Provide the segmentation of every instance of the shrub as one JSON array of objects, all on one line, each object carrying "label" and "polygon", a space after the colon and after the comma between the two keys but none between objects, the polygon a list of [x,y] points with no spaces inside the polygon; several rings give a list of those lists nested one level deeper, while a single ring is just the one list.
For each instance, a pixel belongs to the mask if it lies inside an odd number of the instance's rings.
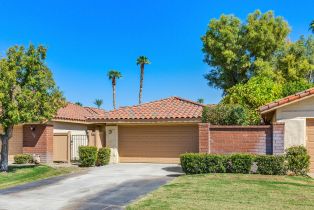
[{"label": "shrub", "polygon": [[197,174],[206,173],[206,169],[205,160],[206,154],[190,153],[185,153],[187,154],[182,154],[180,157],[180,161],[182,169],[186,174]]},{"label": "shrub", "polygon": [[306,148],[303,146],[295,146],[288,148],[286,151],[286,158],[288,170],[295,174],[296,175],[305,175],[308,173],[310,164],[310,157],[307,152]]},{"label": "shrub", "polygon": [[282,175],[286,174],[286,167],[285,160],[285,156],[281,155],[258,155],[255,157],[255,161],[257,166],[257,173],[267,175]]},{"label": "shrub", "polygon": [[14,162],[17,164],[22,164],[31,163],[33,159],[32,155],[28,154],[18,154],[14,156]]},{"label": "shrub", "polygon": [[85,167],[90,167],[95,165],[97,157],[97,148],[93,146],[80,146],[79,149],[79,154],[80,166]]},{"label": "shrub", "polygon": [[101,166],[109,164],[110,159],[110,155],[111,151],[110,148],[100,148],[97,153],[97,159],[96,164],[97,166]]},{"label": "shrub", "polygon": [[246,125],[259,124],[260,122],[260,118],[256,111],[249,110],[249,109],[241,105],[233,104],[232,105],[228,104],[220,104],[218,105],[209,107],[205,107],[203,108],[202,117],[202,122],[205,123],[210,123],[214,125]]},{"label": "shrub", "polygon": [[226,155],[225,163],[225,167],[227,172],[232,173],[241,173],[245,174],[250,173],[254,158],[254,156],[250,154],[242,154],[238,153],[240,154],[234,154],[227,156]]}]

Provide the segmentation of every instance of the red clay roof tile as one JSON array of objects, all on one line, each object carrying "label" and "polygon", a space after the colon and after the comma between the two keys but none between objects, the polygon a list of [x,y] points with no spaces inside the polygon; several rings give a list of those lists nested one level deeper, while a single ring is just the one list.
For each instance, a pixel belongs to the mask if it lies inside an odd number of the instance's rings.
[{"label": "red clay roof tile", "polygon": [[260,112],[265,112],[267,111],[275,108],[286,104],[291,102],[295,102],[305,97],[310,96],[314,94],[314,88],[311,88],[304,91],[294,94],[278,100],[265,105],[259,108]]}]

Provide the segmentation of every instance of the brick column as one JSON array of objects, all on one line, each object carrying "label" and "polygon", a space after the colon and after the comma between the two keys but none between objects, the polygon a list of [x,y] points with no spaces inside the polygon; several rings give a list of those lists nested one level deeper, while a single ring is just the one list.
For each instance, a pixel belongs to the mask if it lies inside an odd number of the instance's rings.
[{"label": "brick column", "polygon": [[199,153],[208,153],[210,152],[209,135],[209,123],[200,123],[198,124],[199,134]]},{"label": "brick column", "polygon": [[283,123],[273,123],[272,128],[272,132],[273,132],[272,136],[273,144],[273,153],[274,155],[283,154],[284,152],[284,132],[285,124]]},{"label": "brick column", "polygon": [[40,156],[40,161],[44,163],[48,163],[53,161],[53,126],[51,125],[33,124],[35,125],[24,125],[23,128],[23,153],[34,154],[36,154]]}]

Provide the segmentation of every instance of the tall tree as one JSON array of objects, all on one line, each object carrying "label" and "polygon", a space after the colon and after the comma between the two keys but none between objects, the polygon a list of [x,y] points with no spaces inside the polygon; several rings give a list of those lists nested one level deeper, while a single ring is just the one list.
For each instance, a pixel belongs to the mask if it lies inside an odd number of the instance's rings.
[{"label": "tall tree", "polygon": [[59,108],[65,105],[63,95],[58,89],[55,83],[51,72],[45,63],[46,55],[46,48],[42,46],[35,47],[34,45],[30,45],[27,49],[22,46],[16,46],[9,48],[6,54],[7,55],[0,60],[0,105],[1,109],[0,118],[0,123],[3,129],[3,134],[0,135],[1,141],[2,143],[1,152],[0,171],[8,171],[8,152],[9,142],[12,136],[14,126],[22,123],[43,122],[52,118],[56,113]]},{"label": "tall tree", "polygon": [[309,30],[310,29],[314,34],[314,19],[310,24]]},{"label": "tall tree", "polygon": [[84,105],[80,102],[78,101],[74,103],[79,106],[83,106]]},{"label": "tall tree", "polygon": [[143,103],[142,102],[142,95],[143,87],[144,73],[144,69],[146,64],[151,64],[151,63],[147,57],[143,56],[139,56],[137,59],[137,65],[140,65],[140,81],[139,98],[139,104]]},{"label": "tall tree", "polygon": [[275,17],[272,11],[267,12],[263,14],[258,10],[253,13],[248,15],[246,23],[244,23],[237,17],[230,15],[223,15],[218,19],[212,19],[209,24],[206,34],[202,37],[203,45],[203,51],[205,56],[204,60],[211,68],[210,72],[204,76],[206,77],[210,86],[222,89],[226,94],[226,90],[239,83],[246,83],[250,78],[256,74],[256,62],[271,62],[277,50],[281,49],[285,43],[290,30],[287,22],[280,17]]},{"label": "tall tree", "polygon": [[203,98],[199,98],[198,100],[197,98],[197,102],[203,104],[204,103],[204,99]]},{"label": "tall tree", "polygon": [[100,108],[102,106],[103,102],[103,100],[101,99],[95,99],[94,104],[98,107],[96,108]]},{"label": "tall tree", "polygon": [[110,70],[107,75],[110,80],[112,81],[113,97],[113,108],[116,109],[116,79],[118,79],[122,77],[122,76],[121,72],[114,70]]}]

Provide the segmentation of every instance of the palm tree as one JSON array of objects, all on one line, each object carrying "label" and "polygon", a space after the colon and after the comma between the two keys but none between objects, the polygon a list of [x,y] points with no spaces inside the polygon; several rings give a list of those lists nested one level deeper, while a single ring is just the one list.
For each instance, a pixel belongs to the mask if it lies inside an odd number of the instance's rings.
[{"label": "palm tree", "polygon": [[81,102],[77,101],[79,102],[75,102],[76,105],[83,106]]},{"label": "palm tree", "polygon": [[103,102],[103,100],[101,99],[95,99],[94,104],[98,107],[96,108],[100,108],[102,106]]},{"label": "palm tree", "polygon": [[112,81],[113,97],[113,106],[115,110],[116,108],[116,79],[118,79],[122,77],[122,76],[121,72],[114,70],[110,70],[107,74],[108,78]]},{"label": "palm tree", "polygon": [[147,57],[143,56],[139,56],[137,59],[137,65],[140,65],[141,72],[140,77],[140,83],[139,98],[139,104],[141,104],[142,100],[142,94],[143,84],[144,74],[144,70],[145,64],[149,64],[151,63]]},{"label": "palm tree", "polygon": [[310,23],[310,27],[309,30],[311,30],[314,34],[314,20]]}]

